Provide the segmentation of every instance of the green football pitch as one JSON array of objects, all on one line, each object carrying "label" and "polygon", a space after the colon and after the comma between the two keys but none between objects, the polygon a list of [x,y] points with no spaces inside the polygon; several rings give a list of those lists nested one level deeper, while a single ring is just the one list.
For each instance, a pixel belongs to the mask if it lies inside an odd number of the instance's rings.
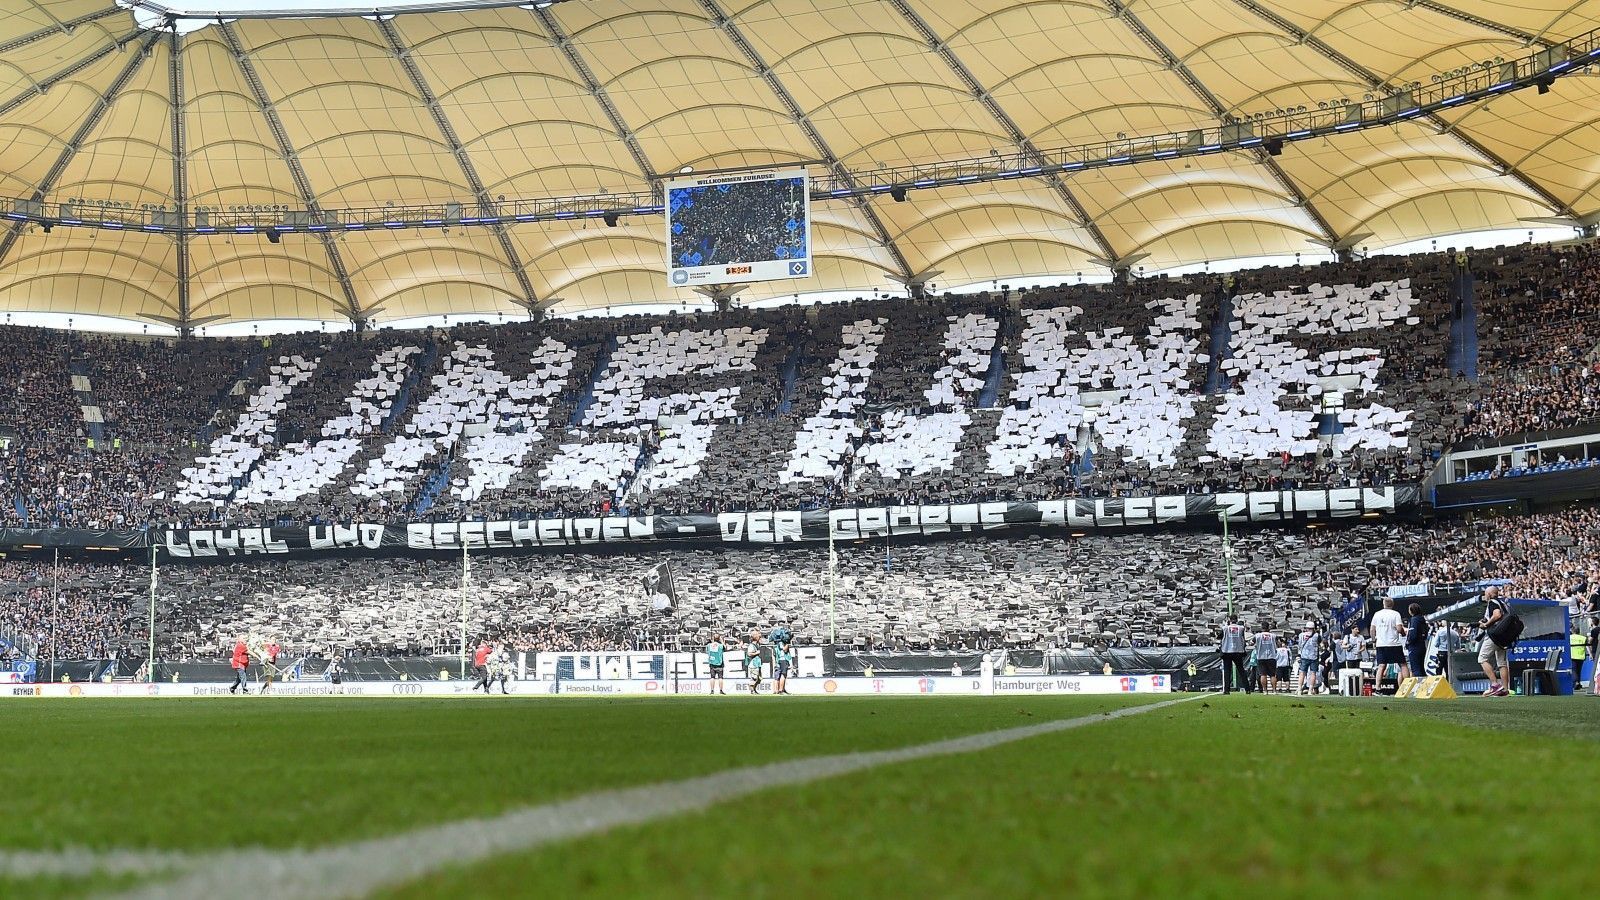
[{"label": "green football pitch", "polygon": [[106,700],[17,701],[0,709],[8,749],[0,766],[0,897],[108,896],[699,897],[1352,897],[1404,891],[1429,896],[1581,896],[1592,889],[1589,840],[1600,739],[1600,698],[1465,699],[1443,702],[1235,697],[1204,696],[1137,712],[1158,697],[583,699],[578,698]]}]

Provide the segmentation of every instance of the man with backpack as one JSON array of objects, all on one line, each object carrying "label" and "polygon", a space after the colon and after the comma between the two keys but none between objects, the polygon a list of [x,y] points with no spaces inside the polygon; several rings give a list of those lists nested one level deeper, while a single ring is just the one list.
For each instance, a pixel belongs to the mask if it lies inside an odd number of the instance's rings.
[{"label": "man with backpack", "polygon": [[1484,696],[1510,696],[1509,653],[1522,631],[1522,620],[1512,612],[1509,604],[1499,598],[1498,588],[1490,586],[1485,592],[1483,598],[1486,605],[1485,617],[1479,624],[1483,631],[1478,657],[1481,666],[1492,685]]}]

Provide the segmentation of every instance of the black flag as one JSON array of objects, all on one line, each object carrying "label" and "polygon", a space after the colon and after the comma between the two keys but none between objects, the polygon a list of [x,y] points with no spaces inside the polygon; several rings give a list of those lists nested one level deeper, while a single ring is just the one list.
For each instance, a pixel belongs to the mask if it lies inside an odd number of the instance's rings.
[{"label": "black flag", "polygon": [[644,592],[652,610],[656,612],[666,612],[675,609],[678,599],[670,563],[664,562],[658,564],[647,572],[643,579]]}]

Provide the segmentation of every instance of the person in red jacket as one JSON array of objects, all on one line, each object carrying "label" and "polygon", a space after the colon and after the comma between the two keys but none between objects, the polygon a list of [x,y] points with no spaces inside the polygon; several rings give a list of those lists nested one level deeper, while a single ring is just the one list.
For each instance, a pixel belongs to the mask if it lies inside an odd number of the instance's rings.
[{"label": "person in red jacket", "polygon": [[473,654],[473,674],[478,680],[472,688],[475,693],[480,686],[486,694],[491,694],[490,683],[490,676],[487,661],[493,649],[487,640],[483,640]]},{"label": "person in red jacket", "polygon": [[235,682],[230,686],[229,693],[233,694],[238,689],[242,689],[248,694],[248,687],[245,678],[249,660],[249,652],[244,640],[239,638],[232,651],[231,665],[235,673]]}]

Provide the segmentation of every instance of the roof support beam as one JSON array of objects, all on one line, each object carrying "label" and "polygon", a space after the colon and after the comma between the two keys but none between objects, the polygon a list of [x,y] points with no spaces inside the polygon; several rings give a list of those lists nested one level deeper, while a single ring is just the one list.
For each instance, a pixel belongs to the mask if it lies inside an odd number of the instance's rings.
[{"label": "roof support beam", "polygon": [[127,44],[140,37],[143,29],[135,29],[93,52],[76,60],[68,66],[33,84],[30,88],[0,104],[0,116],[6,115],[36,95],[41,95],[54,85],[72,77],[115,52],[124,48]]},{"label": "roof support beam", "polygon": [[1431,0],[1412,0],[1414,6],[1429,10],[1477,27],[1504,35],[1521,41],[1525,47],[1531,47],[1537,44],[1544,46],[1552,46],[1553,42],[1520,29],[1480,17]]},{"label": "roof support beam", "polygon": [[[275,106],[267,95],[263,84],[230,23],[220,20],[216,26],[230,50],[245,82],[250,88],[254,100],[276,141],[280,155],[288,168],[306,209],[319,221],[323,221],[323,213],[293,145],[289,139]],[[349,319],[358,331],[364,330],[374,310],[361,308],[352,282],[333,238],[328,232],[320,232],[319,236],[345,298],[345,307],[338,311]]]},{"label": "roof support beam", "polygon": [[[181,220],[188,216],[187,168],[184,119],[183,67],[179,34],[175,23],[170,23],[169,50],[169,74],[173,163],[173,193],[175,210]],[[180,228],[173,236],[176,243],[176,295],[180,337],[187,338],[191,335],[189,234],[187,228]]]},{"label": "roof support beam", "polygon": [[[715,0],[698,0],[713,24],[724,32],[783,105],[791,118],[801,129],[835,177],[853,189],[856,185],[853,177],[811,122],[808,116],[757,50],[751,45],[735,22],[727,16]],[[853,199],[862,215],[894,262],[898,275],[908,279],[916,273],[866,197],[858,196]]]},{"label": "roof support beam", "polygon": [[[102,93],[42,179],[35,187],[32,197],[33,201],[42,201],[55,186],[83,144],[92,134],[112,103],[132,79],[161,35],[160,30],[147,33],[141,44],[126,63],[108,88]],[[13,223],[0,242],[0,265],[4,262],[28,223],[19,221]]]},{"label": "roof support beam", "polygon": [[0,55],[14,51],[37,41],[51,37],[70,34],[76,27],[121,13],[124,8],[113,5],[106,8],[83,15],[61,23],[56,27],[45,28],[28,34],[22,35],[5,42],[0,42]]},{"label": "roof support beam", "polygon": [[557,48],[562,51],[568,62],[581,78],[585,87],[604,113],[615,131],[617,136],[625,145],[644,179],[655,185],[659,178],[638,142],[634,132],[623,119],[619,111],[570,38],[564,31],[546,6],[535,5],[531,12],[540,22]]},{"label": "roof support beam", "polygon": [[[1449,134],[1472,152],[1518,183],[1553,210],[1567,216],[1576,218],[1577,214],[1573,208],[1523,173],[1508,161],[1470,137],[1455,129],[1454,125],[1438,113],[1430,112],[1418,117],[1417,121],[1427,120],[1443,134]],[[1383,91],[1390,86],[1377,74],[1253,0],[1234,0],[1237,4],[1282,31],[1297,42],[1311,48],[1364,82],[1374,91]]]},{"label": "roof support beam", "polygon": [[[911,26],[928,46],[964,84],[973,97],[1005,131],[1009,140],[1036,164],[1046,164],[1046,159],[960,58],[956,56],[943,39],[905,0],[889,0],[890,4]],[[1106,237],[1070,189],[1063,175],[1054,173],[1044,177],[1046,181],[1090,235],[1103,255],[1108,258],[1116,255]]]},{"label": "roof support beam", "polygon": [[[1151,49],[1220,120],[1226,120],[1228,112],[1218,98],[1197,78],[1189,67],[1175,56],[1171,51],[1139,18],[1130,8],[1117,0],[1105,0],[1107,7],[1129,27]],[[1265,169],[1288,195],[1296,206],[1304,211],[1315,224],[1325,240],[1331,243],[1337,242],[1339,237],[1326,219],[1268,152],[1259,147],[1250,152],[1255,161]]]},{"label": "roof support beam", "polygon": [[[449,146],[478,205],[480,215],[490,215],[495,207],[455,129],[410,53],[390,18],[378,17],[377,24],[417,94],[427,108],[441,135]],[[521,293],[520,305],[532,316],[538,309],[539,299],[528,276],[520,255],[511,239],[505,225],[497,222],[491,226],[507,265],[515,278]]]}]

